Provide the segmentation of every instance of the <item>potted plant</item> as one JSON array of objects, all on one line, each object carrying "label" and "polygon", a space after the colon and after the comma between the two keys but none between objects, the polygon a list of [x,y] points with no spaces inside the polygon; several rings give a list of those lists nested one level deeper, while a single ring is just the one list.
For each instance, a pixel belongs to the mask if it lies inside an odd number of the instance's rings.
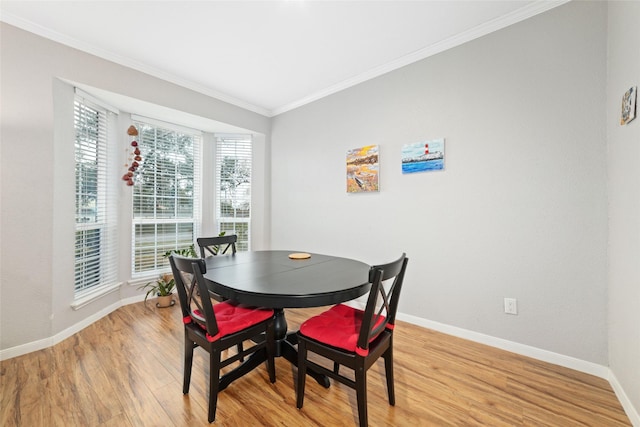
[{"label": "potted plant", "polygon": [[195,245],[191,244],[189,247],[180,249],[173,249],[166,252],[163,256],[164,258],[168,258],[170,256],[174,253],[178,255],[188,257],[197,258],[200,256],[196,253],[195,249]]},{"label": "potted plant", "polygon": [[[217,255],[220,249],[221,248],[217,245],[216,245],[212,247],[212,252],[213,250],[214,255]],[[221,231],[220,233],[219,231],[218,237],[222,237],[225,236],[226,232],[227,231]]]},{"label": "potted plant", "polygon": [[169,307],[174,305],[175,301],[173,298],[173,290],[175,287],[175,280],[171,274],[163,274],[154,282],[150,282],[138,288],[141,290],[147,290],[144,301],[146,302],[148,298],[151,294],[157,295],[157,301],[156,306],[160,308]]},{"label": "potted plant", "polygon": [[[149,296],[153,294],[157,295],[157,301],[156,306],[160,308],[169,307],[174,305],[173,292],[176,284],[172,274],[170,273],[167,273],[160,275],[159,279],[154,282],[149,282],[144,285],[139,287],[138,289],[147,291],[144,301],[146,302]],[[177,254],[183,256],[197,258],[198,256],[195,250],[195,245],[191,244],[189,247],[180,249],[173,249],[168,251],[163,254],[163,258],[167,258],[173,254]]]}]

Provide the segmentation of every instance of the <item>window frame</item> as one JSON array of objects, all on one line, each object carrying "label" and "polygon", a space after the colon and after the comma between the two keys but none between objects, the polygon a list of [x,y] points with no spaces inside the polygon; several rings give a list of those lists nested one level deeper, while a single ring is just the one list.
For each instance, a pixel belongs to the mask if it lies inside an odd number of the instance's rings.
[{"label": "window frame", "polygon": [[[73,109],[75,184],[74,269],[74,303],[84,300],[93,295],[108,291],[118,286],[118,265],[117,252],[118,246],[117,225],[118,221],[116,197],[117,197],[116,181],[109,172],[115,162],[115,152],[116,142],[114,138],[118,114],[117,110],[96,100],[76,88]],[[96,231],[100,241],[88,244],[88,233]],[[89,214],[92,203],[80,202],[83,198],[87,200],[93,199],[93,221],[84,214]],[[90,116],[97,116],[94,129],[82,125],[90,121]],[[79,166],[83,163],[89,166],[81,171]],[[85,235],[79,240],[79,232]],[[87,220],[79,221],[80,217]]]},{"label": "window frame", "polygon": [[[142,116],[131,115],[132,121],[139,134],[136,138],[143,159],[139,170],[134,177],[134,183],[130,209],[131,217],[131,257],[130,262],[132,279],[157,275],[169,271],[169,262],[163,255],[170,249],[182,249],[189,245],[194,244],[201,225],[201,209],[202,149],[203,139],[201,131],[196,130]],[[158,194],[155,185],[153,194],[154,210],[153,216],[136,216],[136,205],[141,201],[136,199],[143,196],[136,192],[141,190],[142,180],[141,174],[145,173],[145,161],[149,160],[149,150],[148,141],[143,139],[144,126],[154,129],[156,133],[154,150],[167,141],[158,142],[157,131],[174,135],[186,136],[192,139],[192,148],[189,153],[193,158],[191,181],[191,216],[179,216],[177,207],[179,198],[176,191],[173,196],[173,215],[165,217],[158,215],[157,209],[159,200],[171,202],[166,194]],[[153,250],[141,250],[139,244],[139,231],[144,228],[154,236],[152,242]],[[176,176],[180,174],[175,170],[170,174],[163,174],[153,170],[154,179],[165,179],[170,176],[177,188]],[[168,236],[172,234],[176,237],[173,241],[157,238],[161,235]],[[175,225],[175,232],[159,231],[163,227],[168,228]],[[139,260],[144,256],[153,258],[141,264]],[[180,238],[187,232],[191,235],[188,239]],[[179,169],[179,164],[175,163],[174,167]],[[148,231],[153,227],[153,232]],[[170,152],[166,151],[162,155]]]},{"label": "window frame", "polygon": [[[218,232],[224,232],[228,234],[238,234],[238,239],[236,245],[238,251],[251,251],[252,215],[253,165],[253,134],[235,134],[215,133],[216,144],[215,155],[215,213],[216,225]],[[236,179],[245,181],[236,185],[236,189],[242,185],[249,184],[240,190],[242,194],[232,194],[231,198],[224,201],[230,201],[234,216],[224,215],[223,203],[223,183],[222,174],[225,167],[225,158],[235,153],[235,160],[241,162],[242,171],[238,173],[236,165],[236,171],[227,171],[230,175],[235,175]],[[233,207],[233,203],[245,205],[246,209]],[[248,212],[246,216],[237,214],[243,210]],[[235,147],[229,147],[234,143]]]}]

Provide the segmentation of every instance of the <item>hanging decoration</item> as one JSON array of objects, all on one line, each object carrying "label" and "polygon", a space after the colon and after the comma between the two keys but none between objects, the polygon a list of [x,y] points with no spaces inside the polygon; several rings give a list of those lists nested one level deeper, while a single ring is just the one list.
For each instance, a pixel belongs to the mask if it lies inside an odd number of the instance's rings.
[{"label": "hanging decoration", "polygon": [[133,178],[142,160],[141,153],[136,138],[138,135],[138,131],[135,126],[132,125],[128,128],[127,133],[130,137],[131,141],[130,144],[131,148],[129,154],[129,147],[127,150],[128,153],[127,162],[124,166],[127,168],[127,172],[122,176],[122,178],[128,186],[133,186],[134,182]]}]

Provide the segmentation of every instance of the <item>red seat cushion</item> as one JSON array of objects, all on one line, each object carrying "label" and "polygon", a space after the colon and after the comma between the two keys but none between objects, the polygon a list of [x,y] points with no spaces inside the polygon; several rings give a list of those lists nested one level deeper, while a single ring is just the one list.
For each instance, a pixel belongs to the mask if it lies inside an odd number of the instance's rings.
[{"label": "red seat cushion", "polygon": [[[330,309],[305,321],[300,327],[300,333],[317,341],[352,352],[356,351],[357,342],[361,326],[364,313],[363,311],[343,304],[338,304]],[[376,322],[376,326],[385,320],[381,315]],[[373,337],[370,342],[377,338]]]},{"label": "red seat cushion", "polygon": [[[228,301],[224,301],[219,303],[214,304],[213,307],[219,331],[218,337],[223,337],[240,331],[263,321],[273,316],[274,310],[260,307],[255,307],[247,306]],[[201,318],[205,318],[197,309],[194,314]],[[202,326],[204,330],[204,325],[200,325]]]}]

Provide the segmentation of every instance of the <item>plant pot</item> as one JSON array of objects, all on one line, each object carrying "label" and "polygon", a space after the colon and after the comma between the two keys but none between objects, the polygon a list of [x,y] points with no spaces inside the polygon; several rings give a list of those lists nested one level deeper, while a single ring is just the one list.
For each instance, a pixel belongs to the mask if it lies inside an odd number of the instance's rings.
[{"label": "plant pot", "polygon": [[175,300],[173,298],[173,294],[169,294],[171,295],[162,296],[158,296],[157,299],[156,307],[160,308],[164,308],[173,306],[175,304]]}]

